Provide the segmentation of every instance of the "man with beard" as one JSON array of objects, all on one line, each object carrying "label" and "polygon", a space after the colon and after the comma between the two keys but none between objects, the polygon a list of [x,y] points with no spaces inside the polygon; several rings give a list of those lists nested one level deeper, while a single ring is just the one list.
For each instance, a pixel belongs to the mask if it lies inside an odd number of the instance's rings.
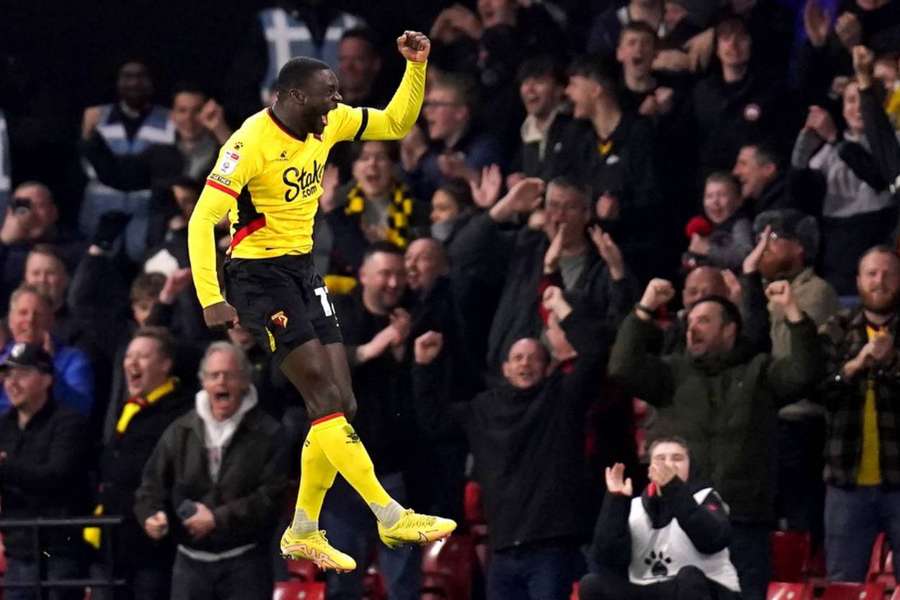
[{"label": "man with beard", "polygon": [[[764,211],[754,221],[754,231],[758,240],[756,247],[746,258],[743,265],[744,313],[761,312],[768,321],[773,357],[787,357],[791,354],[790,334],[784,313],[773,303],[767,301],[763,293],[763,283],[784,279],[789,282],[798,305],[818,327],[840,310],[837,293],[828,283],[813,272],[820,238],[815,218],[792,209]],[[779,491],[778,516],[785,519],[789,528],[813,532],[817,540],[821,538],[824,494],[821,478],[825,423],[823,408],[803,399],[779,410],[778,433],[779,462],[778,471]]]},{"label": "man with beard", "polygon": [[814,324],[800,309],[786,280],[773,282],[766,289],[766,296],[784,312],[790,334],[791,356],[778,358],[756,352],[749,345],[737,343],[742,327],[740,312],[732,302],[716,295],[698,299],[687,314],[686,353],[658,357],[649,350],[655,331],[650,316],[673,298],[675,291],[670,282],[653,279],[635,309],[623,322],[612,350],[608,368],[610,378],[622,382],[626,391],[659,408],[659,424],[651,434],[675,434],[686,439],[691,448],[697,476],[711,481],[731,510],[733,535],[729,553],[738,572],[744,599],[763,600],[769,579],[769,532],[774,516],[772,473],[776,410],[780,406],[799,397],[822,376],[820,349]]},{"label": "man with beard", "polygon": [[[900,293],[900,259],[888,246],[875,246],[863,255],[859,263],[857,284],[862,306],[839,312],[822,327],[828,370],[822,397],[829,417],[826,437],[825,472],[826,491],[825,512],[825,545],[828,579],[844,581],[864,581],[870,549],[877,534],[885,530],[892,548],[900,548],[900,446],[896,424],[900,421],[899,385],[900,367],[896,346],[898,324],[897,310]],[[894,569],[900,568],[900,558],[894,555]]]}]

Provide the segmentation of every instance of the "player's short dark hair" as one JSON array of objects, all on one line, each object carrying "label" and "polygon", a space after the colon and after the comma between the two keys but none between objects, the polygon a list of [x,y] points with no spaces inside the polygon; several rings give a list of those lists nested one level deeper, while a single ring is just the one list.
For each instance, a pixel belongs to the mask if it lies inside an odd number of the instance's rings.
[{"label": "player's short dark hair", "polygon": [[559,85],[565,85],[566,81],[566,76],[565,71],[560,63],[550,55],[540,55],[523,61],[518,70],[517,75],[517,81],[520,85],[525,79],[534,78],[549,77]]},{"label": "player's short dark hair", "polygon": [[322,61],[313,58],[305,57],[297,57],[291,59],[280,69],[275,82],[274,88],[279,91],[285,91],[304,87],[307,81],[317,72],[323,70],[330,70],[329,65]]},{"label": "player's short dark hair", "polygon": [[362,262],[364,264],[374,255],[378,253],[383,253],[398,256],[402,259],[404,256],[404,252],[400,247],[393,243],[386,241],[377,241],[369,246],[364,253]]},{"label": "player's short dark hair", "polygon": [[130,302],[135,302],[147,299],[156,299],[164,286],[166,278],[162,273],[156,272],[140,273],[133,281],[130,288]]},{"label": "player's short dark hair", "polygon": [[361,40],[367,43],[370,49],[373,54],[378,54],[377,49],[377,40],[374,32],[366,26],[359,26],[347,30],[341,35],[340,42],[349,39],[356,39]]},{"label": "player's short dark hair", "polygon": [[699,305],[706,302],[711,302],[720,306],[721,310],[723,325],[727,325],[733,322],[736,326],[736,334],[740,334],[743,326],[743,320],[740,311],[736,305],[728,299],[719,295],[712,294],[704,296],[698,299],[688,312],[688,316]]},{"label": "player's short dark hair", "polygon": [[137,329],[132,336],[132,340],[143,337],[153,339],[157,341],[159,347],[160,353],[171,360],[175,361],[175,344],[173,336],[166,327],[156,326],[144,326]]},{"label": "player's short dark hair", "polygon": [[621,43],[626,33],[637,33],[647,35],[653,40],[655,46],[659,42],[657,31],[652,28],[649,24],[643,21],[633,20],[623,25],[618,38],[618,43]]},{"label": "player's short dark hair", "polygon": [[569,66],[568,73],[569,77],[577,76],[584,77],[597,83],[605,89],[609,94],[616,94],[616,85],[615,70],[603,57],[596,55],[585,55],[575,59]]},{"label": "player's short dark hair", "polygon": [[474,201],[472,195],[470,184],[465,179],[457,178],[452,179],[446,179],[439,185],[437,189],[444,192],[454,200],[458,206],[461,212],[474,208]]}]

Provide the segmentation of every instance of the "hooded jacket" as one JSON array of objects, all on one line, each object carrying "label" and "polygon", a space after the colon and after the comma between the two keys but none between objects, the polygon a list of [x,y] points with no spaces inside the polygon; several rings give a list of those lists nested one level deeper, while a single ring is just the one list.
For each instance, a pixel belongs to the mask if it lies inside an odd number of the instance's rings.
[{"label": "hooded jacket", "polygon": [[[257,405],[246,412],[230,432],[218,437],[219,442],[227,438],[216,479],[211,474],[206,425],[196,408],[179,418],[163,434],[145,468],[141,485],[135,495],[134,513],[140,524],[158,511],[166,511],[174,541],[193,550],[211,553],[220,553],[250,544],[267,544],[289,485],[287,474],[287,446],[280,426]],[[175,510],[186,500],[202,503],[214,514],[215,528],[205,537],[194,541],[181,524]],[[251,394],[255,399],[255,390],[251,387]]]}]

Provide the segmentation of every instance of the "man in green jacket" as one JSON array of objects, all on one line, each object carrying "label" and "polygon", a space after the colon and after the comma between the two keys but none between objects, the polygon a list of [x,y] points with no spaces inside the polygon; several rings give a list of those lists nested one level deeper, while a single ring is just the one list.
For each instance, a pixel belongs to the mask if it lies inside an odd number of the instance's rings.
[{"label": "man in green jacket", "polygon": [[697,301],[687,315],[686,353],[658,357],[647,351],[654,335],[653,313],[674,298],[675,291],[670,281],[652,279],[635,311],[625,319],[616,339],[609,364],[609,376],[620,380],[629,392],[659,408],[659,429],[685,438],[692,448],[696,475],[711,481],[730,507],[734,529],[731,553],[746,600],[765,599],[769,570],[768,535],[773,513],[776,414],[779,407],[798,398],[821,378],[823,362],[815,325],[798,307],[787,281],[774,281],[765,289],[769,301],[783,309],[791,339],[791,356],[775,359],[767,354],[757,354],[739,339],[742,323],[739,309],[727,299],[712,295]]}]

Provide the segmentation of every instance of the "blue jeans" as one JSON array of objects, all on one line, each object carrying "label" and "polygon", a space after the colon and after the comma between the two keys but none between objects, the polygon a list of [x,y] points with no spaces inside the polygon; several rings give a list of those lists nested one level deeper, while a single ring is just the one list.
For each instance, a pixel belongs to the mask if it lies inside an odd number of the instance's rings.
[{"label": "blue jeans", "polygon": [[577,545],[573,541],[571,545],[549,543],[545,546],[536,544],[521,548],[512,548],[493,552],[490,559],[488,577],[488,600],[507,600],[511,599],[532,600],[568,600],[571,594],[573,584],[584,572],[584,559]]},{"label": "blue jeans", "polygon": [[[834,581],[861,582],[865,580],[873,543],[879,532],[884,531],[892,548],[900,548],[900,491],[885,491],[879,486],[870,486],[847,489],[828,486],[826,491],[825,514],[825,545],[828,579]],[[900,553],[894,552],[894,572],[900,572]]]},{"label": "blue jeans", "polygon": [[771,528],[765,524],[732,522],[732,541],[729,548],[731,560],[738,574],[743,600],[765,600],[767,596],[767,588],[771,576],[770,539]]},{"label": "blue jeans", "polygon": [[[358,562],[358,568],[350,573],[340,574],[329,571],[327,576],[326,597],[330,600],[357,600],[363,597],[363,578],[373,550],[377,548],[377,561],[379,570],[385,580],[390,600],[418,600],[420,596],[421,578],[421,548],[409,546],[394,550],[389,549],[380,542],[377,535],[376,521],[371,511],[357,494],[342,477],[338,477],[333,488],[327,493],[320,524],[327,532],[328,541],[336,548],[348,554]],[[403,504],[407,499],[402,474],[397,473],[379,477],[383,487],[395,500]]]},{"label": "blue jeans", "polygon": [[[76,559],[59,556],[49,558],[45,558],[46,570],[45,580],[79,579],[83,574],[80,562]],[[24,560],[9,557],[7,561],[7,569],[4,579],[4,583],[31,583],[37,581],[39,577],[37,562]],[[70,588],[68,589],[58,589],[49,593],[50,600],[81,600],[84,595],[84,588]],[[3,596],[5,600],[36,600],[39,596],[30,588],[16,588],[14,589],[4,589]]]}]

